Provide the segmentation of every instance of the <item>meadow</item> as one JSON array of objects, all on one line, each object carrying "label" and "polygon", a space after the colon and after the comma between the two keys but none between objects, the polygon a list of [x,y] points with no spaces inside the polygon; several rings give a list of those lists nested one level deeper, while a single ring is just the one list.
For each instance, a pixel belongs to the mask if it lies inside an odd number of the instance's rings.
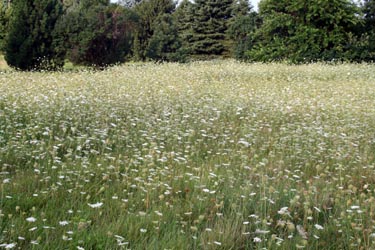
[{"label": "meadow", "polygon": [[0,249],[306,249],[375,249],[375,64],[343,64],[337,65],[317,64],[292,66],[283,64],[244,64],[232,61],[213,61],[184,64],[127,64],[98,72],[87,70],[55,72],[32,72],[0,71]]}]

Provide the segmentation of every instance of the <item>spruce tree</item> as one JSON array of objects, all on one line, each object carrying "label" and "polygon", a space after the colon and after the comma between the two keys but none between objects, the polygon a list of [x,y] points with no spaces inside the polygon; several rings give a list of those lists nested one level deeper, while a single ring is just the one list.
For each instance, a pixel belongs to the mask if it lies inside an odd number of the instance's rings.
[{"label": "spruce tree", "polygon": [[147,48],[146,54],[148,58],[158,61],[166,61],[185,62],[185,54],[181,45],[181,40],[179,36],[176,21],[174,16],[170,14],[165,14],[159,17],[157,21],[154,24],[154,34],[150,39],[149,44]]},{"label": "spruce tree", "polygon": [[191,50],[193,54],[199,57],[206,57],[222,55],[229,50],[228,41],[226,34],[230,18],[231,18],[231,8],[233,4],[233,0],[196,0],[193,8],[194,15],[192,27]]},{"label": "spruce tree", "polygon": [[12,5],[13,12],[9,25],[9,30],[6,41],[5,52],[5,58],[9,66],[22,70],[54,70],[63,66],[64,56],[56,51],[54,45],[56,38],[54,31],[56,22],[62,14],[62,6],[59,0],[15,0]]},{"label": "spruce tree", "polygon": [[181,45],[186,54],[190,54],[190,50],[189,50],[191,39],[192,41],[192,24],[194,19],[194,15],[193,8],[194,7],[193,3],[188,0],[184,0],[182,1],[181,1],[177,8],[175,12],[173,13],[176,19],[178,30],[179,37],[181,41]]},{"label": "spruce tree", "polygon": [[134,45],[135,43],[134,52],[134,56],[136,60],[145,60],[147,57],[147,49],[149,45],[150,40],[154,33],[155,29],[155,23],[159,18],[165,14],[171,14],[175,10],[176,6],[175,2],[172,0],[144,0],[135,6],[135,10],[138,16],[138,26],[137,30],[135,34],[135,38]]}]

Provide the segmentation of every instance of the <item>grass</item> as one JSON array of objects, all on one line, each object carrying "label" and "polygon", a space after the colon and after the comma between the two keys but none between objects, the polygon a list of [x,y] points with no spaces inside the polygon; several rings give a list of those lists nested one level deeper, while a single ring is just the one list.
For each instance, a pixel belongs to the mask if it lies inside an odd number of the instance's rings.
[{"label": "grass", "polygon": [[345,64],[336,66],[320,64],[293,66],[278,64],[243,64],[229,61],[182,64],[133,64],[115,67],[101,72],[88,71],[48,73],[8,71],[0,75],[0,164],[1,168],[0,243],[1,248],[30,249],[371,249],[375,248],[375,176],[375,65]]},{"label": "grass", "polygon": [[6,62],[4,58],[4,54],[3,56],[0,52],[0,72],[5,70],[9,70],[9,67]]}]

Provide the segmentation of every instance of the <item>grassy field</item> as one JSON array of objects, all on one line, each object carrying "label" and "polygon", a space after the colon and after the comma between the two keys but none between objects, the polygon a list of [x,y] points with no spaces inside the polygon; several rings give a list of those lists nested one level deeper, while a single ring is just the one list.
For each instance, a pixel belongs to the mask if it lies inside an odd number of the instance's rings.
[{"label": "grassy field", "polygon": [[0,73],[0,248],[11,249],[306,249],[375,249],[375,65],[314,65],[292,66],[277,64],[242,64],[231,61],[185,64],[138,64],[119,66],[100,72],[23,73],[11,71]]}]

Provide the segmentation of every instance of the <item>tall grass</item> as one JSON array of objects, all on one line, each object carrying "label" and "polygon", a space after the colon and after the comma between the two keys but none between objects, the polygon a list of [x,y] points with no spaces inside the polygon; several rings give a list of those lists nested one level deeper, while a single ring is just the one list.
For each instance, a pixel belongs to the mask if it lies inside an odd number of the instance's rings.
[{"label": "tall grass", "polygon": [[186,64],[139,64],[119,66],[102,72],[19,73],[11,71],[0,74],[0,164],[1,168],[0,246],[4,248],[25,249],[344,249],[370,249],[375,247],[375,197],[375,66],[346,64],[335,66],[319,64],[295,66],[276,64],[243,64],[230,61]]}]

